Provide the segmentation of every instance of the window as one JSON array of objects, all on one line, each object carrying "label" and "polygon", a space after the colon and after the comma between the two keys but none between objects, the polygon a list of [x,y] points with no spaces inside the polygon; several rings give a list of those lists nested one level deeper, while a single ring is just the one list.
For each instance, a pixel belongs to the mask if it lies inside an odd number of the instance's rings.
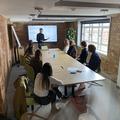
[{"label": "window", "polygon": [[100,21],[96,20],[98,21],[87,21],[81,22],[82,26],[82,32],[81,37],[82,41],[84,40],[89,44],[93,44],[95,45],[97,50],[102,53],[106,55],[107,55],[108,48],[109,36],[109,32],[110,24],[109,20],[98,20]]}]

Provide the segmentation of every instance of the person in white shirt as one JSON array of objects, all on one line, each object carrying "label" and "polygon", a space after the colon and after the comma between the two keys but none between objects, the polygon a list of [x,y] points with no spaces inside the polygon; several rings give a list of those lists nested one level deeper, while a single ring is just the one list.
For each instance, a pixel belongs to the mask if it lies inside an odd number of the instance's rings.
[{"label": "person in white shirt", "polygon": [[[54,84],[50,81],[52,81],[52,77],[49,76],[52,76],[52,66],[48,63],[46,63],[43,65],[42,72],[37,74],[35,81],[34,88],[34,98],[36,102],[42,105],[46,105],[50,103],[50,102],[53,103],[54,103],[56,99],[56,94],[59,98],[59,96],[61,92],[56,88],[58,87],[52,88],[52,84]],[[58,82],[59,85],[61,83],[59,82]],[[58,83],[57,82],[55,83],[56,84]],[[54,82],[54,79],[53,80]],[[62,97],[62,94],[61,95]]]},{"label": "person in white shirt", "polygon": [[69,41],[70,40],[66,39],[64,41],[64,49],[63,50],[66,54],[68,52],[70,44],[69,46]]}]

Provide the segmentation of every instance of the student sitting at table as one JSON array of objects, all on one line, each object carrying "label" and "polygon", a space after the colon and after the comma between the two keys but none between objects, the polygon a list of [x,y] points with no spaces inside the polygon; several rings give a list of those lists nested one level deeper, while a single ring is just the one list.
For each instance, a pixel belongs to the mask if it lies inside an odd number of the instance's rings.
[{"label": "student sitting at table", "polygon": [[92,44],[91,43],[88,47],[88,51],[89,53],[87,59],[87,65],[86,63],[87,67],[88,67],[92,70],[95,71],[100,70],[100,66],[101,60],[99,56],[96,52],[96,47]]},{"label": "student sitting at table", "polygon": [[67,39],[65,39],[64,44],[64,48],[63,50],[66,54],[68,52],[69,46],[69,40]]},{"label": "student sitting at table", "polygon": [[74,58],[76,58],[77,54],[77,52],[76,45],[74,40],[71,40],[70,42],[70,46],[68,51],[67,54]]},{"label": "student sitting at table", "polygon": [[29,44],[24,54],[24,56],[28,56],[33,54],[33,45],[32,40],[29,40]]},{"label": "student sitting at table", "polygon": [[82,48],[79,58],[78,56],[78,61],[83,64],[86,63],[86,59],[88,54],[87,48],[85,47],[87,47],[87,43],[84,41],[81,42],[81,48]]},{"label": "student sitting at table", "polygon": [[[56,99],[56,96],[58,91],[56,92],[52,87],[50,76],[52,76],[52,68],[50,64],[48,63],[46,63],[43,65],[42,72],[37,74],[35,81],[34,88],[34,98],[36,102],[42,105],[46,105],[50,103],[54,103]],[[56,84],[58,83],[59,85],[60,83],[56,81],[55,85]],[[54,107],[54,104],[53,105]]]},{"label": "student sitting at table", "polygon": [[35,53],[35,55],[32,59],[31,57],[30,63],[30,67],[31,65],[34,71],[34,79],[36,76],[38,72],[39,74],[42,70],[42,59],[41,61],[42,54],[40,50],[36,50]]},{"label": "student sitting at table", "polygon": [[29,64],[29,63],[31,59],[32,54],[33,56],[33,45],[32,40],[29,40],[29,43],[27,49],[26,49],[24,54],[24,58],[25,62],[24,60],[25,64]]}]

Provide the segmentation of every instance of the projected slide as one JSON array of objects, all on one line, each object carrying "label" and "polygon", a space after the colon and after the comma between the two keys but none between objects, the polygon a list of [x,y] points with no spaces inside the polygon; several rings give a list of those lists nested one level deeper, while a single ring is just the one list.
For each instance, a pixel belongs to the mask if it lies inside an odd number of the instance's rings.
[{"label": "projected slide", "polygon": [[57,26],[55,25],[28,25],[28,34],[29,40],[32,40],[33,42],[37,42],[37,38],[36,38],[38,33],[39,33],[41,27],[43,30],[43,32],[45,39],[48,38],[50,39],[47,40],[43,42],[57,42]]}]

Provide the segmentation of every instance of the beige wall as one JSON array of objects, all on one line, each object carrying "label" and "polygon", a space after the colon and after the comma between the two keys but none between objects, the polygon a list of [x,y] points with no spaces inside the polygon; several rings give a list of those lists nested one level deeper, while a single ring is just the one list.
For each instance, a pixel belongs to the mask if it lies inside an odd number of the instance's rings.
[{"label": "beige wall", "polygon": [[106,57],[107,56],[102,57],[102,69],[105,74],[110,78],[115,81],[117,80],[118,68],[119,63],[120,51],[120,15],[114,15],[113,17],[112,15],[111,22],[110,34],[109,43],[108,56]]},{"label": "beige wall", "polygon": [[8,34],[7,27],[7,19],[2,16],[0,16],[0,113],[5,113],[5,101],[6,89],[7,81],[8,73],[10,69],[11,61],[11,50],[9,46]]}]

